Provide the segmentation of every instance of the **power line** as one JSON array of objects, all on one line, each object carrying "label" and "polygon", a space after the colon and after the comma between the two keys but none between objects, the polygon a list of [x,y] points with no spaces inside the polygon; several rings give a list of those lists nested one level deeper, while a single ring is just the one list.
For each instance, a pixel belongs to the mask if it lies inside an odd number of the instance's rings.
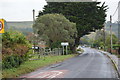
[{"label": "power line", "polygon": [[113,15],[112,14],[112,18],[116,13],[119,7],[119,3]]}]

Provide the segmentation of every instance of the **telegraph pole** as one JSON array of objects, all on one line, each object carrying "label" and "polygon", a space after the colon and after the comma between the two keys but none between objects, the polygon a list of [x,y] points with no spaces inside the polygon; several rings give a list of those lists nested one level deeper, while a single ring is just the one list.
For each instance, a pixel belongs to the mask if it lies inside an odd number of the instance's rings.
[{"label": "telegraph pole", "polygon": [[[33,26],[35,22],[35,10],[33,8]],[[35,53],[35,32],[33,30],[34,36],[34,42],[33,45],[34,43],[33,53]]]},{"label": "telegraph pole", "polygon": [[106,40],[105,36],[106,38],[105,31],[105,24],[103,28],[103,29],[104,41],[104,51],[106,51],[106,46],[105,48],[106,44]]},{"label": "telegraph pole", "polygon": [[110,14],[110,46],[111,44],[110,48],[110,52],[112,55],[112,16]]},{"label": "telegraph pole", "polygon": [[[119,0],[118,7],[118,41],[119,39],[118,44],[118,46],[120,43],[120,2]],[[120,46],[119,46],[118,53],[119,56],[120,54]]]},{"label": "telegraph pole", "polygon": [[33,25],[35,21],[35,10],[33,8]]}]

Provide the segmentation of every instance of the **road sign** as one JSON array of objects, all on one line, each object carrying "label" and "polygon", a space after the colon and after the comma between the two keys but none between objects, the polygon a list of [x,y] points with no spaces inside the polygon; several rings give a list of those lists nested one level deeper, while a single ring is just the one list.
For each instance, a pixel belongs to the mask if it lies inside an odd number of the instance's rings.
[{"label": "road sign", "polygon": [[62,42],[61,44],[63,47],[63,56],[64,54],[64,46],[66,46],[66,55],[67,53],[67,46],[70,44],[67,42]]},{"label": "road sign", "polygon": [[2,19],[0,19],[0,33],[4,33],[4,20]]},{"label": "road sign", "polygon": [[64,46],[68,46],[70,44],[67,42],[62,42],[61,45]]}]

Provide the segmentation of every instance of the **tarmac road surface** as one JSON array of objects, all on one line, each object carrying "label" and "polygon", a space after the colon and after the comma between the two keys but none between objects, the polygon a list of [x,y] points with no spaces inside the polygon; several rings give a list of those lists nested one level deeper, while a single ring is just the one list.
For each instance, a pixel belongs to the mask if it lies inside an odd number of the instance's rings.
[{"label": "tarmac road surface", "polygon": [[71,58],[63,62],[49,66],[42,68],[30,73],[23,76],[21,77],[28,78],[117,78],[117,76],[115,68],[114,68],[112,63],[110,59],[102,53],[95,49],[89,48],[85,47],[87,48],[82,48],[84,49],[84,53],[80,55],[73,58]]}]

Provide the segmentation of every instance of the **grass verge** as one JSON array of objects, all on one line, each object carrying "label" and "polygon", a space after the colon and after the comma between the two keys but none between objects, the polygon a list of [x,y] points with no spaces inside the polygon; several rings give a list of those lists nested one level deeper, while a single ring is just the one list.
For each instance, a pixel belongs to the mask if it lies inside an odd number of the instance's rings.
[{"label": "grass verge", "polygon": [[120,57],[120,55],[116,55],[118,56],[119,59]]},{"label": "grass verge", "polygon": [[69,58],[71,58],[75,56],[75,54],[73,55],[74,54],[68,55],[54,56],[49,56],[45,57],[44,61],[43,59],[41,60],[37,60],[27,61],[24,63],[19,66],[21,67],[9,69],[3,70],[2,74],[4,75],[1,77],[6,78],[13,78],[21,76],[20,75],[28,73],[33,71],[39,68],[41,68],[52,64],[56,64],[55,63],[63,61]]}]

